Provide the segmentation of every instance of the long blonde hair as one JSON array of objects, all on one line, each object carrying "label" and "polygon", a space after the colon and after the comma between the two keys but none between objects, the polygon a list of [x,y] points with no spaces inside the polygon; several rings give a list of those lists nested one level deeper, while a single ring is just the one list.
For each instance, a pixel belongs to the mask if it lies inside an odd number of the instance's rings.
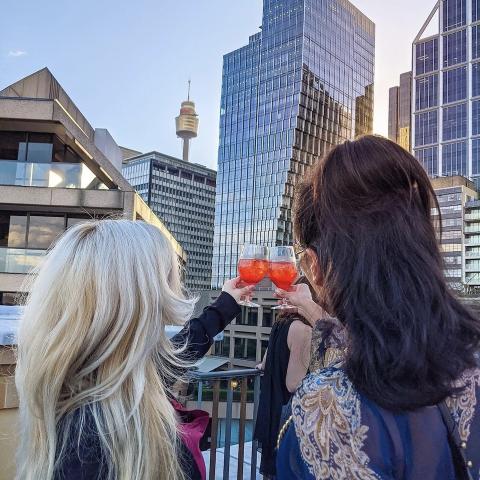
[{"label": "long blonde hair", "polygon": [[110,479],[128,480],[183,479],[177,447],[178,427],[175,412],[167,397],[168,385],[166,379],[174,366],[179,366],[178,353],[166,337],[165,324],[181,325],[191,316],[194,302],[185,298],[181,287],[178,262],[167,240],[159,230],[145,222],[122,220],[102,220],[77,225],[68,230],[49,253],[34,279],[18,334],[18,359],[16,380],[20,398],[21,443],[18,452],[18,480],[51,480],[59,461],[71,442],[80,442],[87,412],[93,417],[104,460],[107,464]]}]

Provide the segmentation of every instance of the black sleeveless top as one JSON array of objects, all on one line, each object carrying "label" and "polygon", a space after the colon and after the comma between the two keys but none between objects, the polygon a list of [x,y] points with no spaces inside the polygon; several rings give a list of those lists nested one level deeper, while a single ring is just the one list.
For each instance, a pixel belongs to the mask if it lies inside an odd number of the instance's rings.
[{"label": "black sleeveless top", "polygon": [[258,441],[262,451],[260,471],[263,475],[275,475],[275,451],[282,408],[290,399],[291,395],[286,386],[286,378],[290,354],[287,339],[290,326],[297,319],[296,315],[291,317],[279,320],[273,325],[270,335],[265,365],[264,374],[261,379],[261,388],[257,419],[254,436]]}]

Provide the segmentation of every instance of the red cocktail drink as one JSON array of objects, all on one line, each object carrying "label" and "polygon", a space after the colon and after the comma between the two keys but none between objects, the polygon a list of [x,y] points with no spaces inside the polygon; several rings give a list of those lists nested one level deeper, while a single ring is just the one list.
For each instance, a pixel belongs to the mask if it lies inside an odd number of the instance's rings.
[{"label": "red cocktail drink", "polygon": [[258,259],[240,259],[238,263],[238,270],[241,280],[247,284],[250,285],[256,284],[264,278],[268,272],[269,268],[268,260]]},{"label": "red cocktail drink", "polygon": [[273,283],[279,288],[288,291],[296,279],[298,275],[296,264],[292,262],[271,262],[269,276]]}]

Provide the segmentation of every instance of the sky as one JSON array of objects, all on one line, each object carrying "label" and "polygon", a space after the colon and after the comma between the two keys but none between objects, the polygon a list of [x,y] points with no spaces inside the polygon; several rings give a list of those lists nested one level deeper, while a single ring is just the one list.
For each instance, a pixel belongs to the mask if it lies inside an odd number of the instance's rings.
[{"label": "sky", "polygon": [[[262,21],[262,0],[44,0],[2,0],[2,11],[9,14],[0,16],[0,89],[44,67],[48,67],[94,128],[107,128],[119,145],[145,152],[155,150],[181,158],[181,141],[176,137],[174,120],[187,93],[187,80],[192,79],[191,97],[195,102],[200,121],[199,136],[191,143],[191,161],[216,169],[217,161],[218,133],[222,62],[223,55],[248,43],[248,37],[258,31]],[[398,84],[400,74],[411,69],[411,43],[435,4],[434,0],[353,0],[354,4],[376,23],[376,54],[374,132],[386,135],[388,118],[388,88]]]}]

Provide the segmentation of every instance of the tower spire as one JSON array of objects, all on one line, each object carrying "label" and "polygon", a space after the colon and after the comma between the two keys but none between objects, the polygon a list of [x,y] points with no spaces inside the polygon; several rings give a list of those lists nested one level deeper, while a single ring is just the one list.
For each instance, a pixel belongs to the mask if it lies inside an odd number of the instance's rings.
[{"label": "tower spire", "polygon": [[189,77],[188,84],[188,90],[187,101],[191,100],[190,99],[190,92],[191,84],[191,80]]}]

